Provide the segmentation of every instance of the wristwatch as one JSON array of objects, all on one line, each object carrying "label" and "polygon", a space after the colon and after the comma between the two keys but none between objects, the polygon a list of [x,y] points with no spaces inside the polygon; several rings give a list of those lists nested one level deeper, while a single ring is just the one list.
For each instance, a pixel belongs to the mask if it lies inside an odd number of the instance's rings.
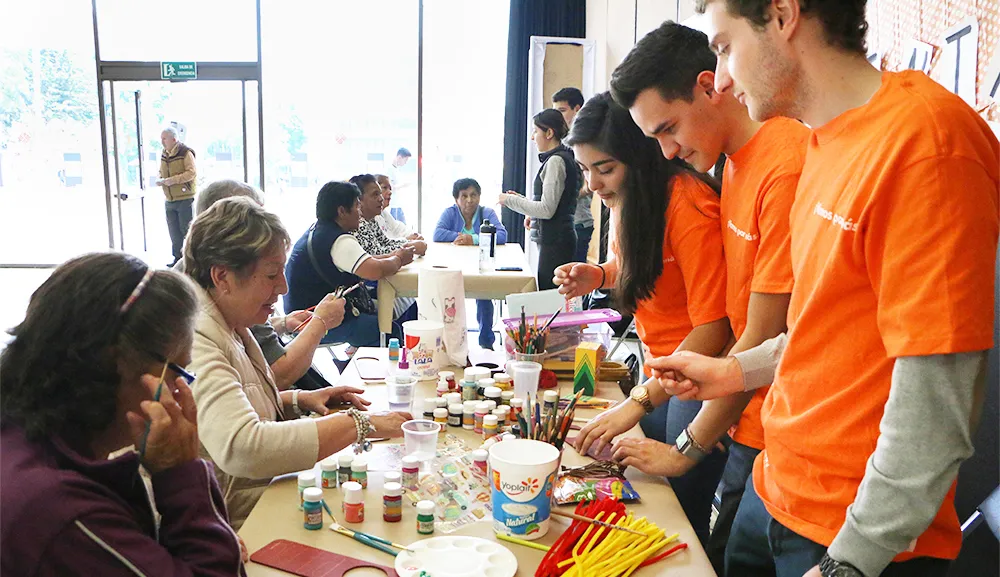
[{"label": "wristwatch", "polygon": [[701,444],[697,442],[691,434],[687,427],[676,437],[676,446],[678,451],[686,457],[691,459],[696,463],[704,459],[710,453]]},{"label": "wristwatch", "polygon": [[638,385],[633,388],[630,393],[630,398],[641,405],[647,414],[653,412],[654,407],[649,398],[648,390],[645,385]]},{"label": "wristwatch", "polygon": [[834,560],[825,552],[819,563],[819,568],[820,572],[823,577],[865,577],[862,572],[848,563]]}]

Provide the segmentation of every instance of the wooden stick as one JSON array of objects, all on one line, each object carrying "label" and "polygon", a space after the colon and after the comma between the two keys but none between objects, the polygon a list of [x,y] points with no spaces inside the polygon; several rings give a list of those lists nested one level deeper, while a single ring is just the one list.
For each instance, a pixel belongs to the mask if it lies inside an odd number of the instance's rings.
[{"label": "wooden stick", "polygon": [[551,547],[502,534],[496,534],[497,538],[501,540],[517,544],[542,551],[548,552]]},{"label": "wooden stick", "polygon": [[550,514],[580,521],[612,529],[626,532],[645,537],[648,535],[625,527],[616,525],[574,513],[570,513],[552,509]]}]

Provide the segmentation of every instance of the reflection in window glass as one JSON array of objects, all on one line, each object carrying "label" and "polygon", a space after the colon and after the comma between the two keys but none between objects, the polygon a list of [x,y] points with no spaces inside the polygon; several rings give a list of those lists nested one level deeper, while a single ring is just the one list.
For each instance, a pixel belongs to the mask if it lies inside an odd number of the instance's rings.
[{"label": "reflection in window glass", "polygon": [[[169,0],[97,0],[98,27],[102,60],[151,61],[257,61],[256,33],[256,0]],[[77,4],[86,4],[87,12],[86,20],[73,20],[74,26],[91,28],[90,3],[77,0]]]},{"label": "reflection in window glass", "polygon": [[399,169],[389,169],[398,148],[404,147],[416,154],[418,0],[368,0],[364,2],[330,2],[323,0],[262,0],[262,63],[264,88],[265,188],[267,207],[279,214],[294,240],[315,220],[315,198],[320,186],[331,179],[345,180],[358,173],[395,171],[400,185],[400,198],[412,198],[411,223],[416,221],[416,162],[410,161]]},{"label": "reflection in window glass", "polygon": [[502,185],[504,120],[509,1],[471,2],[460,0],[424,0],[424,50],[422,228],[425,236],[430,236],[442,211],[454,202],[451,194],[454,181],[466,177],[477,179],[482,188],[481,204],[496,209],[496,201]]}]

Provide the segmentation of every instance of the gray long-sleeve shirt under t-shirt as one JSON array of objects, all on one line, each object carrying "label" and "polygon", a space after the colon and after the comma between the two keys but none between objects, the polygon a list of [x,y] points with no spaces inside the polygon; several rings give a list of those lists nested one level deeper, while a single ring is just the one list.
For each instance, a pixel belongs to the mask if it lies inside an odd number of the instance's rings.
[{"label": "gray long-sleeve shirt under t-shirt", "polygon": [[531,239],[538,240],[538,219],[549,219],[555,214],[565,187],[567,166],[560,156],[552,156],[542,167],[541,171],[542,187],[542,195],[540,200],[536,201],[523,197],[510,195],[506,201],[507,208],[530,217],[534,220],[531,225],[532,232]]},{"label": "gray long-sleeve shirt under t-shirt", "polygon": [[[832,558],[855,566],[868,577],[876,577],[930,525],[957,475],[960,464],[973,454],[972,435],[973,400],[977,386],[985,384],[987,352],[975,352],[895,358],[889,396],[886,403],[875,451],[867,462],[865,474],[854,502],[848,507],[844,524],[827,551]],[[771,384],[788,337],[782,334],[750,350],[735,354],[743,372],[745,390],[752,390]],[[927,423],[934,423],[933,435],[928,433]]]}]

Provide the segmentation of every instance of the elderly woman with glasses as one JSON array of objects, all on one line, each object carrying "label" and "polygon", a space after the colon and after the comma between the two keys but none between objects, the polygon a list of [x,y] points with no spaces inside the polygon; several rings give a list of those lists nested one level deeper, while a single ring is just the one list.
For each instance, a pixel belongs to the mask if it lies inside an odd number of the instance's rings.
[{"label": "elderly woman with glasses", "polygon": [[[196,290],[201,310],[196,326],[191,370],[199,376],[194,392],[204,453],[215,462],[234,528],[240,527],[274,476],[313,467],[315,463],[376,431],[380,437],[401,437],[401,424],[412,417],[404,412],[372,416],[363,411],[368,402],[358,396],[363,390],[351,387],[329,387],[313,391],[279,391],[261,349],[250,333],[250,327],[264,322],[273,312],[278,297],[287,291],[284,270],[290,238],[278,219],[249,198],[229,198],[219,201],[195,219],[185,243],[185,270],[198,286]],[[317,314],[309,323],[320,323],[324,331],[338,325],[340,319],[327,319]],[[308,411],[323,415],[312,420],[297,418]],[[351,409],[330,415],[331,408],[343,405]]]},{"label": "elderly woman with glasses", "polygon": [[[1,540],[0,575],[245,575],[238,538],[226,521],[225,505],[210,464],[199,458],[196,406],[182,368],[190,360],[197,301],[193,284],[177,271],[154,271],[137,258],[119,253],[94,253],[75,258],[58,267],[32,296],[23,322],[10,331],[14,337],[0,357],[0,430]],[[149,487],[143,482],[142,470],[148,474]]]}]

